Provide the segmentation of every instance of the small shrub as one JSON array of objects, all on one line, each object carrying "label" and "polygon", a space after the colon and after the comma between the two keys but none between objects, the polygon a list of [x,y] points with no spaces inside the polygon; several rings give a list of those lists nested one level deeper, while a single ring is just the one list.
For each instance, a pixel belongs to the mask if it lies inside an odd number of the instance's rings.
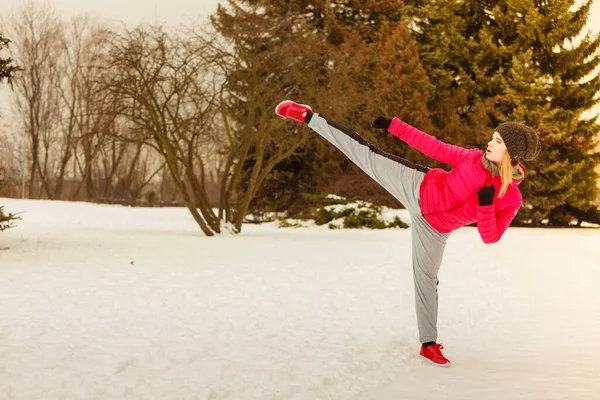
[{"label": "small shrub", "polygon": [[1,232],[7,229],[12,228],[15,226],[14,224],[16,220],[20,220],[21,218],[15,214],[14,213],[4,214],[4,207],[0,205],[0,232]]},{"label": "small shrub", "polygon": [[395,216],[392,222],[387,225],[388,228],[397,228],[406,229],[410,226],[403,221],[397,216]]},{"label": "small shrub", "polygon": [[[374,229],[400,228],[405,229],[409,226],[397,216],[389,224],[381,217],[382,207],[376,206],[370,203],[354,199],[352,200],[333,195],[324,195],[303,194],[304,198],[315,205],[310,214],[305,216],[305,218],[314,219],[316,225],[320,226],[328,224],[329,229],[359,229],[363,228]],[[291,227],[302,227],[303,225],[296,222],[282,221],[278,226],[282,228]]]},{"label": "small shrub", "polygon": [[302,224],[296,221],[290,222],[286,220],[281,220],[278,225],[279,228],[301,228],[302,226]]},{"label": "small shrub", "polygon": [[316,214],[315,219],[315,223],[318,225],[323,225],[330,222],[331,221],[336,218],[334,213],[328,209],[326,208],[318,208]]},{"label": "small shrub", "polygon": [[155,191],[152,190],[146,194],[146,199],[148,203],[152,205],[153,204],[158,200],[158,197]]},{"label": "small shrub", "polygon": [[386,223],[379,218],[375,211],[371,210],[361,210],[351,214],[344,218],[344,228],[350,229],[355,228],[363,228],[363,227],[371,229],[383,229],[387,228]]},{"label": "small shrub", "polygon": [[346,208],[336,214],[336,218],[345,218],[350,216],[355,213],[356,210],[352,208]]}]

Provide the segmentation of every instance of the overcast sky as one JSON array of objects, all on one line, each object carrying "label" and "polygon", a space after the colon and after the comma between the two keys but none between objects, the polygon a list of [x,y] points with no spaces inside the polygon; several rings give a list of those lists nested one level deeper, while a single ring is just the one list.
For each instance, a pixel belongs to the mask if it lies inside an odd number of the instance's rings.
[{"label": "overcast sky", "polygon": [[[122,21],[132,26],[142,22],[151,23],[157,21],[172,24],[184,23],[201,17],[205,17],[215,11],[219,2],[225,3],[225,0],[46,0],[53,5],[62,16],[71,16],[79,13],[86,12],[114,21]],[[595,32],[600,31],[600,0],[595,0],[592,6],[591,15],[587,25]],[[6,11],[13,11],[28,0],[0,0],[0,9],[3,15]]]},{"label": "overcast sky", "polygon": [[[88,0],[47,0],[58,12],[60,16],[68,17],[85,12],[108,20],[125,22],[127,25],[134,26],[140,23],[152,23],[157,20],[162,23],[175,24],[184,23],[201,17],[205,17],[215,11],[219,1],[214,0]],[[0,0],[0,9],[4,15],[5,10],[13,11],[28,0]]]}]

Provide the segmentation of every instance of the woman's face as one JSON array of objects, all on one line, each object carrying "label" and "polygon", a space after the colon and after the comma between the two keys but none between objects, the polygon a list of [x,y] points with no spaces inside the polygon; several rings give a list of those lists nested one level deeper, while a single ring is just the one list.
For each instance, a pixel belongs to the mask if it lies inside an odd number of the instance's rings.
[{"label": "woman's face", "polygon": [[487,159],[499,165],[501,164],[507,150],[506,146],[500,135],[494,131],[492,139],[488,144],[487,149],[485,155]]}]

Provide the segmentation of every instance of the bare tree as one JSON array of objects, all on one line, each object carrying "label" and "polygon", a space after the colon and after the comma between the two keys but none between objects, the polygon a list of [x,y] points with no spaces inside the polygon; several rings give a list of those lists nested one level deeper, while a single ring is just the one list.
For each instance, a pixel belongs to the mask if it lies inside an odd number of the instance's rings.
[{"label": "bare tree", "polygon": [[[31,164],[29,170],[29,195],[35,197],[48,196],[52,198],[54,194],[49,185],[49,181],[52,161],[51,156],[52,148],[57,144],[55,133],[60,118],[59,97],[56,89],[59,78],[57,64],[60,57],[60,46],[61,24],[54,10],[50,6],[27,2],[13,15],[4,24],[14,42],[10,52],[17,63],[23,67],[24,71],[16,76],[14,80],[18,110],[25,133],[28,138],[31,155]],[[41,188],[36,187],[36,182],[40,182]]]},{"label": "bare tree", "polygon": [[[129,133],[128,140],[141,141],[154,148],[163,158],[180,195],[195,220],[206,235],[211,236],[226,229],[240,233],[243,220],[251,200],[266,177],[277,163],[292,154],[307,136],[306,130],[282,129],[284,121],[274,118],[273,110],[279,98],[278,88],[280,83],[271,81],[258,54],[253,60],[240,58],[223,44],[219,44],[215,36],[204,30],[193,28],[184,32],[170,33],[159,27],[140,28],[114,36],[110,53],[111,67],[121,71],[108,82],[111,90],[120,96],[120,101],[126,108],[124,113],[137,127]],[[227,91],[229,79],[240,79],[240,75],[229,75],[232,69],[238,71],[244,67],[244,83],[257,89],[255,95],[245,99],[241,109],[238,97],[232,97]],[[209,182],[219,181],[221,186],[217,214],[213,210],[206,188]],[[278,54],[270,54],[270,62],[274,63],[286,54],[283,50]],[[253,165],[249,170],[243,167],[248,163]],[[241,125],[239,117],[246,119]]]},{"label": "bare tree", "polygon": [[[214,62],[223,82],[220,93],[220,111],[228,149],[222,175],[219,217],[233,224],[239,230],[252,200],[277,164],[296,153],[308,139],[308,130],[292,124],[275,116],[274,111],[277,104],[289,96],[296,98],[300,93],[306,101],[320,89],[319,77],[313,70],[323,70],[323,57],[325,46],[315,42],[308,47],[305,40],[288,40],[292,37],[310,37],[312,31],[300,21],[284,17],[266,20],[261,15],[248,12],[230,2],[230,6],[239,11],[241,18],[232,18],[221,6],[212,20],[213,25],[218,31],[224,43],[218,46],[211,42],[215,52]],[[196,34],[196,40],[201,41],[204,33]]]},{"label": "bare tree", "polygon": [[[74,149],[74,171],[71,176],[79,182],[72,194],[72,198],[80,198],[80,191],[85,188],[85,200],[96,200],[103,190],[99,189],[100,183],[96,184],[98,169],[98,158],[104,150],[111,148],[111,141],[115,141],[116,120],[119,114],[119,107],[112,93],[103,86],[104,75],[116,71],[110,71],[102,64],[108,48],[108,31],[97,21],[86,15],[81,15],[73,18],[65,28],[61,43],[64,56],[63,77],[60,88],[63,110],[61,124],[63,135]],[[62,181],[70,153],[64,153],[58,177],[57,190],[62,186]]]},{"label": "bare tree", "polygon": [[[93,23],[88,16],[83,15],[73,18],[69,23],[65,23],[59,43],[62,57],[59,61],[60,78],[57,83],[57,88],[62,106],[60,111],[61,115],[59,122],[61,141],[61,148],[58,153],[58,170],[56,175],[55,198],[61,198],[64,182],[68,164],[78,152],[75,145],[78,139],[90,133],[82,130],[85,126],[82,120],[86,120],[94,117],[87,114],[86,105],[94,102],[95,98],[85,97],[85,85],[86,75],[89,59],[95,55],[93,44],[89,38],[95,34]],[[76,177],[75,170],[72,177],[73,181]]]},{"label": "bare tree", "polygon": [[211,209],[204,187],[205,167],[201,149],[210,141],[216,97],[211,90],[205,55],[200,48],[190,40],[175,34],[170,35],[160,28],[139,28],[113,37],[110,54],[111,66],[121,72],[107,82],[112,91],[120,96],[120,101],[125,107],[123,112],[135,125],[126,140],[145,143],[155,149],[163,158],[188,209],[205,234],[210,235],[220,232],[220,222]]},{"label": "bare tree", "polygon": [[[220,115],[227,140],[225,146],[228,150],[222,172],[220,201],[219,206],[219,218],[232,223],[239,232],[250,204],[267,177],[278,163],[294,154],[297,150],[308,138],[307,129],[291,128],[285,121],[274,116],[275,107],[282,99],[281,88],[289,84],[278,81],[279,75],[268,72],[268,64],[278,59],[285,64],[287,49],[282,48],[274,54],[269,55],[270,60],[263,58],[259,55],[241,54],[221,52],[217,59],[225,80],[220,92]],[[247,88],[248,95],[241,98],[229,90],[241,84]],[[291,81],[296,80],[293,73],[286,77]]]}]

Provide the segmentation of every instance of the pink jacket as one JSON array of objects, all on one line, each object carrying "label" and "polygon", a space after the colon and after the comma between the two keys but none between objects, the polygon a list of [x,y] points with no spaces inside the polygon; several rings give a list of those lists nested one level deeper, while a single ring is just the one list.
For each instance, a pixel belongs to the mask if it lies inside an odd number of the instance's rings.
[{"label": "pink jacket", "polygon": [[[499,240],[521,207],[522,199],[518,186],[525,176],[525,169],[521,164],[524,174],[522,179],[514,179],[503,197],[497,198],[502,184],[499,176],[493,177],[491,173],[485,169],[482,163],[483,152],[477,149],[469,149],[447,144],[413,127],[394,117],[388,131],[426,155],[454,167],[450,172],[438,168],[432,169],[426,173],[420,188],[420,204],[423,216],[433,228],[442,233],[449,233],[463,226],[476,222],[481,237],[484,243],[494,243]],[[495,187],[495,194],[492,205],[482,206],[478,204],[478,189],[491,184]]]}]

